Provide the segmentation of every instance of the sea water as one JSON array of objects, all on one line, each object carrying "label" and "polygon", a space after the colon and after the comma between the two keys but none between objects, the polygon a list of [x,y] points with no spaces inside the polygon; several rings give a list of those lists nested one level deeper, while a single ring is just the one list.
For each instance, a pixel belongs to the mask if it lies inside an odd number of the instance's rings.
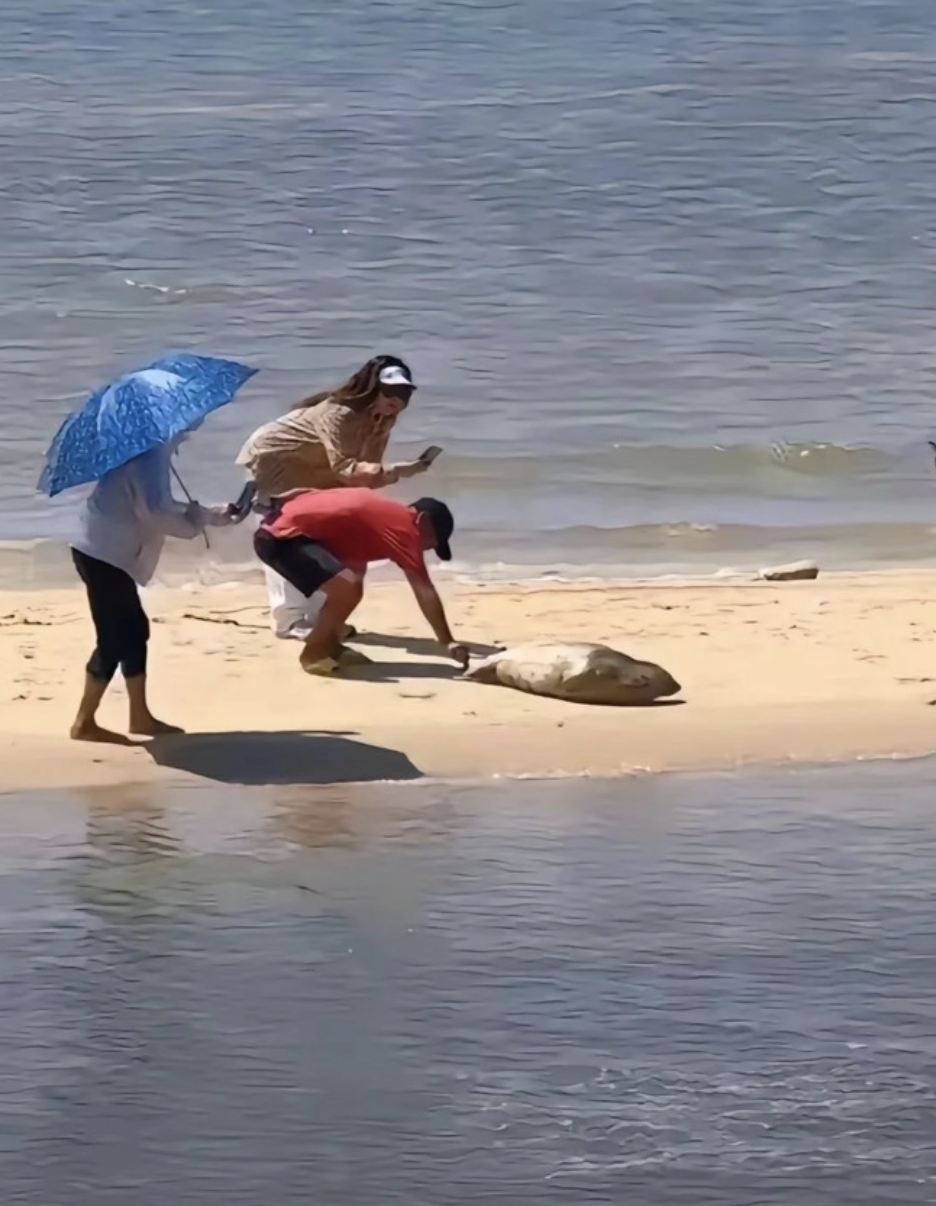
[{"label": "sea water", "polygon": [[[705,573],[809,556],[840,569],[931,560],[936,483],[925,438],[935,435],[933,318],[936,38],[930,0],[723,0],[620,3],[616,0],[355,0],[316,6],[293,0],[165,0],[158,4],[6,0],[0,13],[0,583],[49,583],[70,575],[62,550],[72,504],[50,506],[34,494],[44,449],[67,410],[103,382],[176,346],[242,358],[261,369],[234,405],[208,422],[184,454],[182,468],[192,492],[207,501],[234,498],[244,479],[232,462],[246,434],[308,393],[337,384],[375,351],[392,351],[409,360],[420,387],[391,455],[408,456],[435,442],[446,452],[418,486],[448,499],[458,519],[455,572],[490,577]],[[213,537],[211,556],[233,575],[252,562],[245,531]],[[175,545],[163,568],[201,572],[206,552]]]},{"label": "sea water", "polygon": [[0,808],[0,1063],[3,1075],[0,1157],[5,1201],[50,1206],[164,1206],[164,1202],[339,1206],[549,1203],[876,1206],[936,1201],[936,947],[933,940],[936,765],[921,763],[736,775],[487,785],[371,784],[330,788],[147,787],[6,797]]}]

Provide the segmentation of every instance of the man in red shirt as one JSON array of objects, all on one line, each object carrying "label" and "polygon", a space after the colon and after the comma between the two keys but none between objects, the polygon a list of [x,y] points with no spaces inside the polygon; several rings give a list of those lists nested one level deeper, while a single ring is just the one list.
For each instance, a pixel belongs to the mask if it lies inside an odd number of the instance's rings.
[{"label": "man in red shirt", "polygon": [[388,499],[367,488],[346,488],[338,490],[308,491],[289,497],[257,530],[253,543],[258,557],[308,598],[320,589],[326,598],[299,659],[302,666],[310,674],[334,674],[341,666],[340,634],[348,618],[363,598],[363,584],[367,563],[389,559],[402,569],[440,645],[463,667],[469,662],[466,647],[454,641],[441,602],[425,564],[425,550],[434,549],[441,560],[451,561],[450,539],[454,528],[453,516],[445,503],[426,497],[409,506]]}]

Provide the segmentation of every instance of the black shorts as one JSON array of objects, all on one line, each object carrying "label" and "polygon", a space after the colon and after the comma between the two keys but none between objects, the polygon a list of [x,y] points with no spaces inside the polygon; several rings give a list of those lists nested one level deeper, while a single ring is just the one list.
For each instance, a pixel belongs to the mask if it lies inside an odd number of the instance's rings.
[{"label": "black shorts", "polygon": [[346,568],[341,562],[319,543],[305,536],[279,538],[261,525],[254,534],[254,549],[260,560],[308,598]]}]

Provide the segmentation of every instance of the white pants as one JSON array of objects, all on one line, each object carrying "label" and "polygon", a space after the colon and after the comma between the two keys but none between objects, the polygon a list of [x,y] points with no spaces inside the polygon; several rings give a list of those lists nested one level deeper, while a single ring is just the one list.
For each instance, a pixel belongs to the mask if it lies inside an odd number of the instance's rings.
[{"label": "white pants", "polygon": [[321,591],[307,598],[291,584],[264,564],[270,611],[271,627],[277,637],[304,640],[308,638],[315,620],[324,602],[324,596]]}]

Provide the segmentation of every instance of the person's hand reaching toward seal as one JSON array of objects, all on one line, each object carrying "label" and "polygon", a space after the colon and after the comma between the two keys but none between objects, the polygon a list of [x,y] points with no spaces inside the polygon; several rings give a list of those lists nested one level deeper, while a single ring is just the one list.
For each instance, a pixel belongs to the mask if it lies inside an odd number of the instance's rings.
[{"label": "person's hand reaching toward seal", "polygon": [[462,670],[466,670],[469,664],[470,654],[468,649],[465,645],[458,642],[450,642],[447,647],[448,654],[454,661],[458,663]]}]

